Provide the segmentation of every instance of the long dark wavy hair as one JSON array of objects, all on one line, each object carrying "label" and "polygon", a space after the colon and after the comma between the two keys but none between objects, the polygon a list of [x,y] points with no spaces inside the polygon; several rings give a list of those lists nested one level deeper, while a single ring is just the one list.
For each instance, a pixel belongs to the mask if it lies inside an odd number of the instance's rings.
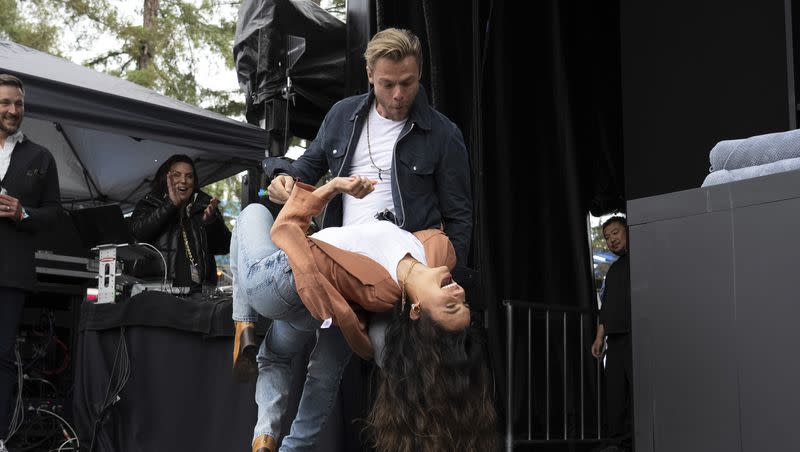
[{"label": "long dark wavy hair", "polygon": [[175,154],[171,156],[160,165],[150,185],[151,191],[157,195],[162,196],[168,193],[167,184],[167,175],[173,164],[181,162],[189,164],[192,168],[194,175],[194,188],[193,192],[196,193],[200,190],[197,171],[193,160],[189,156],[182,154]]},{"label": "long dark wavy hair", "polygon": [[499,437],[496,427],[496,415],[492,401],[490,379],[483,352],[483,344],[477,328],[470,327],[460,332],[448,332],[436,325],[424,312],[418,321],[409,319],[410,302],[404,307],[398,302],[386,332],[383,369],[378,369],[378,388],[375,402],[368,416],[366,428],[373,447],[379,452],[499,451]]}]

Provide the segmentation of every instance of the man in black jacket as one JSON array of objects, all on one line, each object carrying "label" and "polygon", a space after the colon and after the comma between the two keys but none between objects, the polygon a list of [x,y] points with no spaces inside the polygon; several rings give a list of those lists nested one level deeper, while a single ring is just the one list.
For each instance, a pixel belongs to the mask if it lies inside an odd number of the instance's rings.
[{"label": "man in black jacket", "polygon": [[598,359],[603,356],[603,344],[605,339],[607,347],[606,354],[606,399],[608,418],[608,436],[613,440],[613,445],[603,451],[630,451],[632,440],[632,387],[631,324],[630,271],[628,252],[627,220],[623,217],[615,216],[605,221],[602,229],[608,248],[619,257],[610,267],[605,279],[599,323],[595,340],[592,346],[592,354]]},{"label": "man in black jacket", "polygon": [[[442,228],[453,244],[458,260],[454,280],[463,276],[469,253],[473,221],[469,158],[461,131],[451,120],[430,105],[420,81],[423,58],[421,41],[409,30],[389,28],[376,33],[368,44],[364,55],[367,75],[371,88],[368,93],[349,97],[337,102],[326,115],[315,139],[301,157],[289,166],[278,159],[269,159],[265,165],[272,178],[268,192],[271,201],[280,205],[286,202],[296,180],[313,185],[329,171],[334,176],[363,176],[369,179],[358,196],[335,196],[327,206],[321,222],[323,228],[370,222],[378,219],[392,221],[403,229],[413,232],[431,228]],[[360,428],[353,428],[358,423],[347,420],[366,417],[366,404],[363,398],[369,368],[359,370],[357,360],[347,367],[341,398],[344,408],[347,450],[355,449]],[[370,337],[381,341],[388,321],[374,317],[370,321]],[[252,328],[251,324],[238,322],[237,332]]]},{"label": "man in black jacket", "polygon": [[326,115],[315,139],[301,157],[289,166],[272,160],[269,200],[278,204],[286,203],[295,179],[314,185],[329,171],[334,176],[365,176],[375,183],[369,196],[337,196],[327,205],[321,228],[374,221],[376,214],[411,232],[441,227],[454,245],[459,266],[466,266],[470,245],[473,219],[469,159],[461,132],[455,124],[431,106],[420,83],[422,68],[422,47],[418,38],[408,30],[390,28],[378,32],[369,42],[365,54],[367,76],[372,88],[367,94],[348,97],[336,103]]},{"label": "man in black jacket", "polygon": [[60,193],[55,161],[48,150],[28,140],[19,129],[24,116],[24,90],[22,82],[12,75],[0,74],[0,250],[0,349],[0,452],[5,451],[4,442],[7,436],[13,405],[12,401],[17,375],[14,348],[18,326],[21,318],[26,293],[33,289],[35,281],[34,252],[34,233],[55,220],[58,214]]}]

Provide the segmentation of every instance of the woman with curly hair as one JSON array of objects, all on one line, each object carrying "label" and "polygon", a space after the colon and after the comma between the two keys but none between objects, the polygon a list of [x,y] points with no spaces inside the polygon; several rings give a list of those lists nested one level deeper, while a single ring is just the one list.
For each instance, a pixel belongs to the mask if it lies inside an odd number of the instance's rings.
[{"label": "woman with curly hair", "polygon": [[[451,279],[450,271],[456,260],[453,246],[441,230],[433,229],[412,234],[387,221],[327,228],[307,237],[305,233],[312,217],[318,214],[333,197],[343,193],[360,198],[370,193],[375,182],[362,177],[338,177],[318,188],[296,182],[288,201],[275,220],[263,205],[249,205],[238,217],[231,244],[231,269],[234,277],[233,316],[236,327],[234,350],[234,376],[241,379],[257,375],[256,394],[258,414],[253,443],[253,452],[274,452],[281,437],[281,418],[286,407],[291,379],[291,359],[310,342],[314,344],[304,378],[305,382],[296,417],[281,444],[281,451],[311,450],[331,411],[343,370],[353,351],[368,360],[376,354],[367,332],[367,312],[389,312],[397,305],[396,312],[407,318],[396,328],[390,324],[387,353],[376,352],[388,361],[394,359],[394,330],[409,328],[410,344],[426,344],[420,351],[430,362],[420,365],[409,358],[407,366],[397,376],[426,368],[425,388],[433,389],[429,401],[410,393],[411,400],[427,403],[420,408],[431,410],[429,403],[451,403],[452,396],[460,399],[454,406],[462,407],[463,415],[487,423],[485,429],[493,431],[493,415],[482,415],[491,407],[475,404],[465,391],[475,391],[487,400],[486,375],[477,358],[478,348],[467,329],[471,320],[463,289]],[[434,430],[409,428],[401,423],[396,424],[398,436],[425,434],[445,435],[433,444],[482,444],[488,441],[461,440],[475,433],[457,423],[430,423]],[[253,329],[259,315],[274,320],[262,343],[256,344]],[[436,406],[431,413],[452,411],[450,406]],[[383,433],[394,427],[376,422]],[[463,376],[459,372],[476,374]]]},{"label": "woman with curly hair", "polygon": [[[384,333],[384,343],[378,371],[378,391],[367,421],[367,428],[373,447],[380,452],[494,451],[499,449],[495,411],[492,403],[490,377],[484,361],[483,345],[475,326],[459,331],[448,331],[436,323],[435,316],[418,307],[424,304],[424,297],[414,293],[414,286],[408,285],[410,299],[417,302],[396,305]],[[377,344],[381,339],[372,329],[370,335]]]}]

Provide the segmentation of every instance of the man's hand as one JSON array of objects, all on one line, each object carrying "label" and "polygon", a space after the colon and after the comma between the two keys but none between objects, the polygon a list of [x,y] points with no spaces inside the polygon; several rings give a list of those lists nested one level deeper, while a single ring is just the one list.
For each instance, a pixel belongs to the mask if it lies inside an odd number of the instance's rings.
[{"label": "man's hand", "polygon": [[15,221],[21,221],[22,217],[22,207],[18,199],[13,197],[6,194],[0,194],[0,218],[9,218]]},{"label": "man's hand", "polygon": [[218,198],[214,197],[211,200],[209,204],[204,211],[202,218],[203,222],[208,222],[213,219],[215,210],[216,210],[219,203],[220,202]]},{"label": "man's hand", "polygon": [[191,196],[192,192],[188,190],[182,192],[178,190],[172,171],[167,173],[167,181],[168,195],[171,201],[175,206],[179,207],[185,204]]},{"label": "man's hand", "polygon": [[603,323],[599,323],[597,327],[596,336],[595,340],[592,345],[591,351],[593,356],[598,359],[602,357],[604,352],[605,338],[605,329]]},{"label": "man's hand", "polygon": [[275,176],[270,183],[268,190],[269,200],[277,204],[284,204],[287,202],[294,185],[294,179],[290,176],[282,173],[281,175]]},{"label": "man's hand", "polygon": [[593,343],[591,349],[592,354],[595,358],[600,359],[603,355],[604,349],[603,351],[604,345],[604,338],[598,336]]}]

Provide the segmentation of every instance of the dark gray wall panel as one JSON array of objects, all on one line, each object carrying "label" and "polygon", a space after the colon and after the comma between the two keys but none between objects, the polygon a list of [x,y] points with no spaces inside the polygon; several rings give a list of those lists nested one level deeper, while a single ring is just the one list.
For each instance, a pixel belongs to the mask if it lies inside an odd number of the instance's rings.
[{"label": "dark gray wall panel", "polygon": [[[800,362],[797,358],[800,341],[800,298],[798,294],[800,243],[800,199],[792,199],[733,210],[735,254],[737,339],[734,343],[739,352],[741,396],[742,435],[743,451],[798,450],[800,443],[800,429],[792,419],[796,419],[800,400],[800,393],[797,389],[800,379]],[[794,186],[800,186],[799,178]]]},{"label": "dark gray wall panel", "polygon": [[800,297],[798,293],[800,245],[800,171],[634,200],[628,206],[630,224],[636,450],[640,452],[679,451],[683,452],[730,451],[755,452],[798,449],[800,430],[796,424],[796,412],[800,406],[800,361],[796,358],[800,335]]},{"label": "dark gray wall panel", "polygon": [[726,301],[733,297],[732,261],[730,215],[724,211],[635,226],[631,230],[631,262],[634,371],[637,452],[661,451],[704,452],[716,450],[739,450],[738,390],[735,349],[729,345],[736,340],[733,307]]}]

